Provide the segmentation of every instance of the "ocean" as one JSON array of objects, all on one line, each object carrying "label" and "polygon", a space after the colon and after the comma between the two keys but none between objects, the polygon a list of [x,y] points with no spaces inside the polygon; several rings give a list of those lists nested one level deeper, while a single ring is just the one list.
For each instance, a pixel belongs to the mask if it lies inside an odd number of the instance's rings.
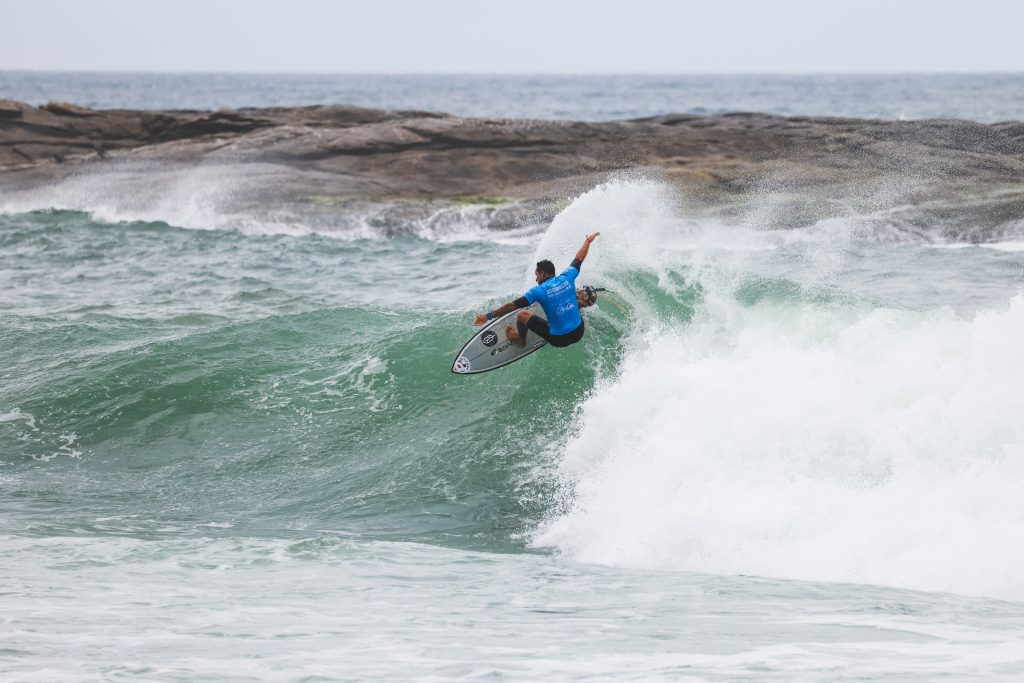
[{"label": "ocean", "polygon": [[987,122],[1021,119],[1024,114],[1024,73],[774,75],[770,74],[684,75],[362,75],[352,74],[120,73],[0,71],[0,97],[40,105],[56,100],[93,108],[216,110],[230,108],[342,104],[375,108],[423,110],[470,116],[602,121],[681,113],[703,115],[742,111],[792,116],[835,116],[890,119],[958,118]]},{"label": "ocean", "polygon": [[[1024,670],[1024,217],[1012,218],[982,239],[941,211],[910,228],[887,212],[842,211],[803,227],[778,228],[771,197],[752,197],[741,212],[710,216],[657,177],[625,172],[570,198],[552,220],[495,229],[490,205],[467,205],[414,220],[364,213],[307,221],[272,204],[229,205],[233,186],[220,174],[175,170],[171,182],[139,186],[109,174],[0,195],[0,678],[15,681],[476,681],[1019,681]],[[434,77],[0,73],[0,98],[134,108],[200,108],[329,103],[448,111],[456,114],[597,120],[746,109],[776,113],[892,118],[957,117],[988,121],[1024,118],[1024,76]],[[495,373],[460,377],[449,370],[478,313],[522,294],[542,257],[563,268],[592,231],[601,230],[578,280],[614,291],[585,314],[584,342],[564,350],[545,349]]]}]

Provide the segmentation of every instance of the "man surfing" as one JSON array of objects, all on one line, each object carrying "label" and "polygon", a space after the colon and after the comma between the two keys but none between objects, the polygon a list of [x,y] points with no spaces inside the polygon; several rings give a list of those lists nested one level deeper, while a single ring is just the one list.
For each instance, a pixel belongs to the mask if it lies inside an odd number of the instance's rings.
[{"label": "man surfing", "polygon": [[601,233],[588,234],[570,266],[557,276],[553,263],[548,260],[539,261],[536,265],[535,274],[537,285],[531,288],[521,297],[489,312],[477,314],[474,324],[479,325],[518,309],[525,308],[536,302],[540,303],[548,320],[524,310],[518,314],[516,326],[508,326],[506,330],[507,339],[520,346],[525,346],[527,331],[532,331],[554,347],[567,347],[580,341],[584,333],[584,323],[580,315],[575,284],[580,268],[588,253],[590,245]]}]

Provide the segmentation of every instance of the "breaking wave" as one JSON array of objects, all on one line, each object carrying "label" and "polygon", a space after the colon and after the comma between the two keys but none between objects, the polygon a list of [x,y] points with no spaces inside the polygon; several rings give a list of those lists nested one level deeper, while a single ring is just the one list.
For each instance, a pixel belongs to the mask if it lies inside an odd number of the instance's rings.
[{"label": "breaking wave", "polygon": [[[540,249],[571,243],[584,226],[602,226],[603,234],[592,265],[621,290],[630,290],[629,277],[646,271],[651,277],[629,295],[644,311],[616,373],[600,379],[577,411],[577,427],[554,466],[561,502],[532,536],[534,546],[553,548],[579,561],[625,566],[891,585],[917,589],[1024,598],[1024,511],[1019,484],[1024,478],[1024,372],[1018,358],[1024,341],[1024,296],[968,310],[952,305],[906,307],[885,299],[884,287],[858,289],[858,269],[871,267],[873,278],[896,265],[890,243],[858,229],[822,231],[780,232],[677,222],[678,201],[660,184],[626,183],[601,187],[580,199],[554,222]],[[657,299],[699,291],[692,315],[675,315]],[[916,247],[902,254],[909,259],[925,258]]]}]

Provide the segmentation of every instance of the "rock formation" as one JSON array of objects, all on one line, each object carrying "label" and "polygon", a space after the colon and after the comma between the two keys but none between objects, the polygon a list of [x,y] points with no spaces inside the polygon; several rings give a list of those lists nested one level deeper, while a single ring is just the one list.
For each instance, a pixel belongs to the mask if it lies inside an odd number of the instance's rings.
[{"label": "rock formation", "polygon": [[135,163],[137,169],[206,164],[268,164],[279,170],[261,192],[280,201],[399,201],[507,198],[539,206],[591,186],[615,171],[640,169],[666,179],[697,204],[728,213],[766,192],[791,207],[785,214],[796,225],[834,213],[837,200],[853,211],[897,210],[908,201],[936,212],[964,211],[988,226],[1024,219],[1024,122],[987,124],[954,120],[892,121],[772,116],[754,113],[701,116],[677,115],[601,123],[465,118],[419,111],[390,111],[341,106],[223,110],[217,112],[93,110],[56,102],[40,107],[0,99],[0,191],[51,183],[72,174]]}]

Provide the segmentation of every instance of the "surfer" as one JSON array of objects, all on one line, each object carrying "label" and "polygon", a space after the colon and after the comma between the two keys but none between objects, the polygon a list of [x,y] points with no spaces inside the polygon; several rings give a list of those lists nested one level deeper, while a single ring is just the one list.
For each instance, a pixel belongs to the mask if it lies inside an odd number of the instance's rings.
[{"label": "surfer", "polygon": [[588,253],[590,244],[602,233],[596,232],[587,236],[568,268],[557,276],[552,262],[545,259],[536,264],[535,274],[537,285],[531,288],[522,296],[490,312],[477,314],[475,325],[481,325],[492,319],[539,302],[548,320],[524,310],[518,314],[515,328],[511,325],[506,328],[507,339],[519,346],[524,346],[527,330],[531,330],[554,347],[566,347],[578,342],[584,335],[584,323],[580,315],[575,282],[582,264]]}]

